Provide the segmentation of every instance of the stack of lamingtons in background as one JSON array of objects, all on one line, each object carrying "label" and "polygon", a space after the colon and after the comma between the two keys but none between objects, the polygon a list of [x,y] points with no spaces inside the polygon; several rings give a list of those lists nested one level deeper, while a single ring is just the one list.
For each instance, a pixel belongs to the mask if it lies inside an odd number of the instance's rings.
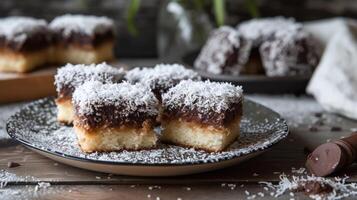
[{"label": "stack of lamingtons in background", "polygon": [[54,94],[53,77],[55,70],[54,66],[68,63],[77,64],[84,64],[99,63],[103,61],[110,61],[114,59],[113,51],[115,38],[114,24],[112,20],[106,17],[89,16],[81,15],[65,15],[54,18],[49,24],[44,20],[27,17],[23,17],[17,16],[0,19],[0,90],[5,91],[0,94],[0,103],[5,102],[37,98],[49,95]]}]

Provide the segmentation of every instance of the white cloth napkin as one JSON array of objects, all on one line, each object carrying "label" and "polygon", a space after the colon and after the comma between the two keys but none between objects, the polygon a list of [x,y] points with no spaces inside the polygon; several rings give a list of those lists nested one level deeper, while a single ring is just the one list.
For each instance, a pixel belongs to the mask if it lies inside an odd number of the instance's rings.
[{"label": "white cloth napkin", "polygon": [[326,46],[322,57],[308,85],[307,89],[307,93],[313,95],[317,101],[321,104],[323,108],[330,112],[336,113],[350,118],[357,119],[357,46],[356,37],[357,23],[351,19],[337,18],[336,19],[314,22],[306,24],[306,29],[312,33],[316,37]]}]

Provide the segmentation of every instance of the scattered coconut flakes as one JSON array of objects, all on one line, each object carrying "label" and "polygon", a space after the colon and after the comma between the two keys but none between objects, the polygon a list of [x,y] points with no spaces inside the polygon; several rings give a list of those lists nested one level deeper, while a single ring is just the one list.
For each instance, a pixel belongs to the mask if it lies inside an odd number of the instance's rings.
[{"label": "scattered coconut flakes", "polygon": [[302,167],[298,169],[292,168],[291,172],[294,173],[298,174],[302,174],[307,171],[306,170],[306,169]]},{"label": "scattered coconut flakes", "polygon": [[157,189],[161,189],[161,186],[155,185],[153,186],[148,186],[148,189],[151,190]]},{"label": "scattered coconut flakes", "polygon": [[300,188],[303,184],[311,182],[316,182],[322,185],[327,185],[331,187],[332,191],[328,193],[315,194],[311,194],[307,195],[312,199],[321,200],[325,199],[328,200],[344,199],[342,198],[351,197],[357,195],[357,183],[346,183],[346,179],[349,177],[331,179],[327,178],[311,176],[292,176],[290,177],[284,174],[280,175],[280,181],[276,186],[271,183],[267,182],[259,182],[260,184],[264,184],[275,191],[270,193],[271,196],[278,197],[288,192],[290,196],[296,196],[293,192]]},{"label": "scattered coconut flakes", "polygon": [[41,189],[45,189],[51,186],[51,184],[47,182],[39,182],[35,187],[35,191],[37,191]]},{"label": "scattered coconut flakes", "polygon": [[232,190],[234,190],[236,188],[236,184],[231,184],[233,183],[226,185]]},{"label": "scattered coconut flakes", "polygon": [[6,187],[8,183],[13,182],[30,182],[35,181],[38,179],[32,176],[27,176],[23,177],[21,176],[17,176],[16,174],[8,172],[9,171],[4,170],[0,170],[0,188],[2,188]]},{"label": "scattered coconut flakes", "polygon": [[[294,95],[280,95],[276,96],[258,95],[249,95],[249,98],[266,106],[272,109],[280,114],[287,120],[289,127],[299,127],[302,125],[309,125],[314,124],[317,120],[313,113],[315,113],[324,111],[322,107],[312,98],[307,96],[301,96],[297,97]],[[325,118],[325,123],[334,123],[341,117],[336,115],[328,115],[326,119]]]}]

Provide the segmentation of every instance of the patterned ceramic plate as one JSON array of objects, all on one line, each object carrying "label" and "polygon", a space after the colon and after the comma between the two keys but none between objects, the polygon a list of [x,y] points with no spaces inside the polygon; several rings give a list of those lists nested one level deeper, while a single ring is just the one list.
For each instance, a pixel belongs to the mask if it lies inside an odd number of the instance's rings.
[{"label": "patterned ceramic plate", "polygon": [[[241,134],[239,139],[232,144],[229,148],[222,152],[212,153],[160,143],[156,149],[136,151],[127,151],[104,153],[96,153],[86,154],[81,152],[76,141],[76,136],[71,127],[59,124],[56,120],[56,107],[53,98],[46,98],[31,103],[22,109],[8,120],[7,127],[8,134],[13,138],[33,150],[56,161],[81,168],[109,173],[118,174],[148,176],[164,176],[190,174],[213,170],[222,168],[236,164],[253,157],[263,152],[287,136],[288,132],[288,127],[285,120],[275,112],[261,105],[246,99],[243,104],[243,118],[241,124]],[[158,127],[158,135],[160,131]]]}]

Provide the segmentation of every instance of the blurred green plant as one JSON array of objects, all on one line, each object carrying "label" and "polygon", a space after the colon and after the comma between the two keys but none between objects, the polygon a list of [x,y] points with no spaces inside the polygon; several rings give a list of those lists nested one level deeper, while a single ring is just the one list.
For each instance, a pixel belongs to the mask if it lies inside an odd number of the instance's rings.
[{"label": "blurred green plant", "polygon": [[[202,10],[210,4],[212,4],[213,8],[213,12],[215,19],[216,24],[218,27],[224,25],[225,23],[226,8],[225,7],[226,1],[224,0],[168,0],[171,1],[175,1],[179,3],[185,7],[185,8],[189,7],[193,7],[190,9]],[[138,35],[138,31],[135,22],[135,17],[140,7],[140,0],[131,0],[128,7],[127,12],[127,26],[128,30],[133,36],[137,36]],[[256,0],[245,0],[245,6],[248,11],[252,17],[259,17],[260,15],[257,5],[257,4]],[[192,5],[193,3],[193,6],[189,6]]]},{"label": "blurred green plant", "polygon": [[127,26],[128,30],[132,35],[136,36],[138,35],[138,31],[135,22],[135,17],[139,9],[140,5],[140,0],[131,0],[127,11]]}]

